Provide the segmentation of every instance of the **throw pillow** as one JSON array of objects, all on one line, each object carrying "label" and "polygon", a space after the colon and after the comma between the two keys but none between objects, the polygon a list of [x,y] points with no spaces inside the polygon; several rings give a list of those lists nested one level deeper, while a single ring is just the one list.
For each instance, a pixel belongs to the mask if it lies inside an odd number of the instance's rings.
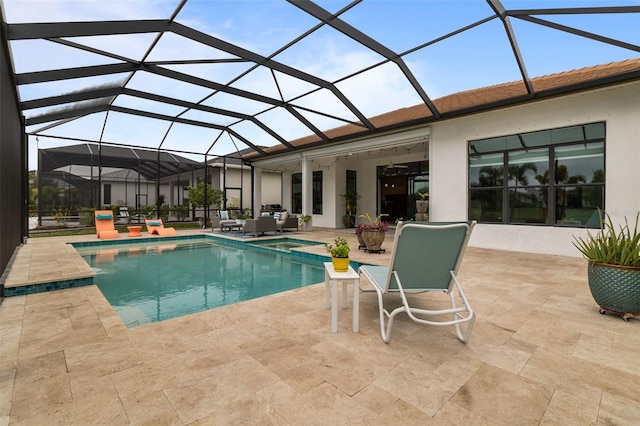
[{"label": "throw pillow", "polygon": [[220,218],[223,220],[227,220],[229,219],[228,212],[226,211],[220,211]]},{"label": "throw pillow", "polygon": [[279,221],[280,219],[280,217],[281,213],[279,212],[275,212],[273,216],[276,221]]},{"label": "throw pillow", "polygon": [[285,221],[288,215],[288,212],[284,211],[280,213],[280,219],[278,220],[282,221]]}]

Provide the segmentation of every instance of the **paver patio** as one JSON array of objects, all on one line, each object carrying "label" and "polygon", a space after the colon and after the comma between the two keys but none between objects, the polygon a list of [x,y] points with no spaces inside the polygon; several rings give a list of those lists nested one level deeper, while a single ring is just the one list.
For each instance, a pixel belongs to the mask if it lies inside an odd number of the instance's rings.
[{"label": "paver patio", "polygon": [[[579,258],[468,248],[461,270],[461,283],[479,318],[468,344],[459,343],[452,328],[418,326],[400,314],[388,345],[380,339],[376,293],[360,293],[360,331],[352,333],[350,298],[347,308],[339,313],[337,334],[330,331],[330,311],[324,309],[324,283],[127,330],[96,286],[5,298],[0,307],[0,425],[79,424],[272,424],[289,425],[332,424],[473,424],[484,425],[591,424],[640,425],[640,363],[637,351],[640,346],[640,320],[626,322],[614,315],[600,315],[587,287],[586,262]],[[94,240],[95,236],[31,238],[12,268],[11,280],[27,282],[43,275],[60,276],[88,273],[81,261],[69,266],[67,250],[51,250],[67,241]],[[337,233],[348,238],[352,248],[357,246],[354,235],[335,230],[317,230],[296,236],[330,242]],[[352,249],[352,259],[385,264],[390,254],[368,254]],[[305,249],[322,253],[322,245]],[[392,235],[388,235],[385,245],[390,250]],[[422,303],[435,303],[429,296]]]}]

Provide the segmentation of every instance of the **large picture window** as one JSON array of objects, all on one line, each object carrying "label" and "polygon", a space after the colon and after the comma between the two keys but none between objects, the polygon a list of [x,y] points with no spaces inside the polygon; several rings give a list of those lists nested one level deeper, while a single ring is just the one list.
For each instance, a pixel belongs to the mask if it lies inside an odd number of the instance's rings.
[{"label": "large picture window", "polygon": [[473,141],[469,142],[469,218],[483,223],[534,224],[564,226],[599,227],[597,208],[604,209],[605,171],[604,167],[605,139],[605,123],[595,123],[563,128]]}]

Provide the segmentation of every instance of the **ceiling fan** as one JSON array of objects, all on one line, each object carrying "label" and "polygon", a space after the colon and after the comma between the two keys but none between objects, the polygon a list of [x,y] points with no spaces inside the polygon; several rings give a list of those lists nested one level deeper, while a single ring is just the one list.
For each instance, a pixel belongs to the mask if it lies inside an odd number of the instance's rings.
[{"label": "ceiling fan", "polygon": [[392,158],[390,162],[386,167],[385,165],[385,170],[396,168],[408,168],[408,166],[406,165],[398,164],[394,164]]}]

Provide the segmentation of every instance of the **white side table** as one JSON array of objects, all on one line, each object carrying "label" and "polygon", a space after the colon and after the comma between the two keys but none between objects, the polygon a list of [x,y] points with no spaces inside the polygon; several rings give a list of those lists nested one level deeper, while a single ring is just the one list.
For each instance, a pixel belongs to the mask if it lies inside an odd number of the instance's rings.
[{"label": "white side table", "polygon": [[[349,265],[347,272],[335,272],[332,262],[325,262],[325,309],[331,308],[331,322],[332,332],[337,332],[337,324],[338,284],[343,283],[343,289],[342,308],[347,308],[347,284],[352,283],[354,288],[353,299],[353,331],[358,333],[359,321],[359,274]],[[329,301],[329,292],[331,292],[331,305]]]}]

